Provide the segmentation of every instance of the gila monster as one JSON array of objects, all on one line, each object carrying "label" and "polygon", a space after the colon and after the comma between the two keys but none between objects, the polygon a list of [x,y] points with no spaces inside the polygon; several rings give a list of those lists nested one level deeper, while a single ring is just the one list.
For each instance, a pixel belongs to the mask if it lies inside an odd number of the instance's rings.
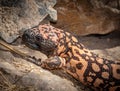
[{"label": "gila monster", "polygon": [[48,69],[57,69],[62,68],[76,79],[78,80],[85,85],[86,85],[97,91],[99,90],[102,91],[120,91],[120,62],[118,61],[106,60],[108,59],[101,58],[97,55],[91,52],[90,51],[89,49],[85,48],[82,44],[78,42],[77,38],[76,38],[71,34],[60,29],[54,27],[48,24],[42,24],[44,25],[39,25],[27,30],[23,33],[22,39],[25,44],[30,47],[35,49],[39,50],[44,53],[48,56],[48,57],[49,58],[42,62],[41,67]]}]

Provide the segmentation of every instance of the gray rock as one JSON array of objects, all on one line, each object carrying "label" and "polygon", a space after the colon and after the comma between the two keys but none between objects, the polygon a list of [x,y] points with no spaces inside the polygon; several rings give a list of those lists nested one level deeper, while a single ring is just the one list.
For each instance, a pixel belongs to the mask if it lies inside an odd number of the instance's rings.
[{"label": "gray rock", "polygon": [[[55,75],[48,71],[43,69],[40,67],[23,59],[22,59],[16,55],[16,56],[12,54],[9,52],[4,51],[0,50],[0,72],[3,72],[4,78],[5,76],[7,80],[8,79],[6,83],[11,83],[11,85],[9,86],[15,85],[13,86],[18,86],[17,88],[21,89],[20,88],[22,85],[24,88],[24,90],[14,90],[15,91],[24,91],[26,87],[33,87],[31,88],[35,90],[26,90],[29,91],[78,91],[76,87],[73,84],[73,83],[56,75]],[[45,55],[41,53],[36,51],[36,52],[31,50],[28,50],[32,52],[29,54],[33,54],[33,51],[35,55],[35,56],[43,59],[47,57]],[[3,91],[4,91],[10,87],[6,87],[6,85],[5,84]],[[3,85],[1,82],[0,85],[2,85],[3,86],[5,81],[4,79]],[[1,74],[0,76],[0,80],[2,83]],[[12,90],[15,88],[11,89],[11,91],[14,91]],[[27,51],[25,52],[27,53],[29,52]],[[22,48],[20,48],[21,50],[22,50]],[[25,49],[23,49],[23,50],[25,51]],[[15,84],[12,83],[17,83]],[[1,91],[1,87],[0,90]]]},{"label": "gray rock", "polygon": [[105,58],[109,60],[120,61],[120,46],[118,46],[113,48],[109,48],[102,50],[97,49],[95,50],[90,50],[93,52],[97,54],[99,54],[99,56]]},{"label": "gray rock", "polygon": [[1,0],[0,11],[0,31],[1,29],[0,33],[0,37],[6,41],[6,42],[10,43],[14,41],[15,39],[19,37],[19,31],[24,30],[22,29],[27,29],[34,26],[38,25],[48,14],[53,22],[57,20],[57,16],[56,9],[55,11],[52,7],[56,4],[56,0],[10,0],[12,1],[6,0]]}]

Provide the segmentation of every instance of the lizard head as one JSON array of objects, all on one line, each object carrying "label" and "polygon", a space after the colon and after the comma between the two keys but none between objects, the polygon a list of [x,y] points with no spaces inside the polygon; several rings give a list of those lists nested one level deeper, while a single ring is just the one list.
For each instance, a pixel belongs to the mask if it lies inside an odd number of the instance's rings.
[{"label": "lizard head", "polygon": [[47,54],[50,52],[53,52],[57,46],[59,42],[60,38],[60,32],[63,31],[58,29],[57,31],[54,27],[53,27],[47,24],[43,24],[45,25],[40,25],[36,27],[26,30],[24,32],[22,36],[22,39],[25,44],[30,47],[34,49],[39,50],[44,53]]}]

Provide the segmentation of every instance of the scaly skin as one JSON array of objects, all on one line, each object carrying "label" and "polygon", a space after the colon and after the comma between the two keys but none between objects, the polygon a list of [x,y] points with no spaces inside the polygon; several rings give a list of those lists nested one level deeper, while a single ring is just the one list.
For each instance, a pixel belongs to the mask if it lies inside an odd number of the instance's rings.
[{"label": "scaly skin", "polygon": [[26,30],[23,35],[22,38],[26,45],[27,45],[33,48],[41,51],[46,54],[49,58],[44,61],[41,66],[41,67],[49,69],[52,69],[61,68],[65,70],[75,78],[84,84],[90,87],[95,90],[106,91],[120,91],[120,62],[116,61],[108,60],[100,57],[91,52],[87,49],[80,43],[79,43],[77,39],[69,33],[62,30],[54,27],[50,25],[44,24],[45,25],[40,25],[30,29]]}]

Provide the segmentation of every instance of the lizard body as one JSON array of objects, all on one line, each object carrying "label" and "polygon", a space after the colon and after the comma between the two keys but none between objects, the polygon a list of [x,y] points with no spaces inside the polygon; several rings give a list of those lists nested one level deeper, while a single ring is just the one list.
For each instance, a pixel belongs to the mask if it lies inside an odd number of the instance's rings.
[{"label": "lizard body", "polygon": [[95,90],[106,91],[120,91],[120,62],[116,61],[109,60],[102,58],[101,58],[97,55],[91,52],[80,43],[78,41],[73,35],[60,29],[59,29],[47,24],[43,24],[45,25],[40,25],[32,28],[25,31],[22,37],[22,38],[26,45],[41,51],[46,54],[49,58],[44,61],[41,66],[41,67],[49,69],[53,69],[62,68],[65,70],[75,78],[84,84],[90,87]]}]

